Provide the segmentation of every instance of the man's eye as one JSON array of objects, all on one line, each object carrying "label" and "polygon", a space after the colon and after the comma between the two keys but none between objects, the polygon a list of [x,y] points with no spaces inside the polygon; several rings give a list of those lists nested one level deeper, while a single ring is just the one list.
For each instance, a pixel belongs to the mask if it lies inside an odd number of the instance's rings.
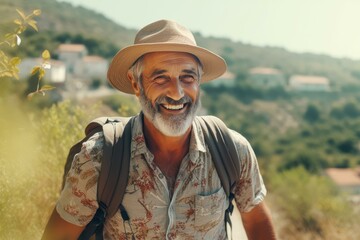
[{"label": "man's eye", "polygon": [[181,81],[185,82],[186,83],[191,83],[195,81],[196,80],[194,76],[192,75],[185,75],[181,76]]},{"label": "man's eye", "polygon": [[158,76],[154,78],[154,82],[159,83],[157,84],[162,84],[166,82],[167,80],[165,76],[161,75],[162,76]]}]

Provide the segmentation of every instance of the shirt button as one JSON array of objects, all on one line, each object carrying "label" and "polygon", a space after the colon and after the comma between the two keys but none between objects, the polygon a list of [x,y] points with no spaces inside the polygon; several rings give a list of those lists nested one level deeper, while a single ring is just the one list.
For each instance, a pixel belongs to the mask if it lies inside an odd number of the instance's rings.
[{"label": "shirt button", "polygon": [[162,179],[164,176],[161,172],[159,175],[159,179],[160,177]]}]

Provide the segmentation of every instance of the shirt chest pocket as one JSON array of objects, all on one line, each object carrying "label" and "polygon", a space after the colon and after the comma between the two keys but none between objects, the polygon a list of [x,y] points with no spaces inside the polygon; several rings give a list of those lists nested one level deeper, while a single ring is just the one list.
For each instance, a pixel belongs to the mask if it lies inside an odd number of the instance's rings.
[{"label": "shirt chest pocket", "polygon": [[198,228],[199,231],[208,232],[214,229],[221,229],[224,224],[225,211],[228,205],[228,201],[224,190],[222,187],[217,191],[209,195],[195,195],[195,228]]}]

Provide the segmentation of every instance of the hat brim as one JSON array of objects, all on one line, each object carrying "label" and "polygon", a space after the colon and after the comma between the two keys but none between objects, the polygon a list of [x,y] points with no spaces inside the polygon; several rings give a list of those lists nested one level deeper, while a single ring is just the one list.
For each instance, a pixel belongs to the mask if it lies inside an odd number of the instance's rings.
[{"label": "hat brim", "polygon": [[132,65],[138,58],[147,53],[154,52],[183,52],[195,55],[201,62],[203,70],[203,74],[201,78],[201,82],[207,82],[217,78],[225,72],[227,67],[225,60],[218,55],[204,48],[199,47],[186,44],[170,43],[153,43],[151,44],[137,44],[126,47],[122,49],[116,54],[111,63],[108,70],[107,77],[112,86],[125,93],[134,94],[131,83],[127,76],[127,72]]}]

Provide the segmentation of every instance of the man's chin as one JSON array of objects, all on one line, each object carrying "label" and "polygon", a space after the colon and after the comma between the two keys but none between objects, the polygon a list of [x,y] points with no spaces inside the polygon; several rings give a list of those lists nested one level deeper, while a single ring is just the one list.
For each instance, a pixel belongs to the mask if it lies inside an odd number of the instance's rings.
[{"label": "man's chin", "polygon": [[192,119],[191,117],[186,115],[184,116],[177,115],[165,118],[162,114],[161,116],[157,115],[158,116],[155,116],[153,124],[160,132],[166,136],[172,137],[176,137],[184,135],[189,128],[191,127]]}]

